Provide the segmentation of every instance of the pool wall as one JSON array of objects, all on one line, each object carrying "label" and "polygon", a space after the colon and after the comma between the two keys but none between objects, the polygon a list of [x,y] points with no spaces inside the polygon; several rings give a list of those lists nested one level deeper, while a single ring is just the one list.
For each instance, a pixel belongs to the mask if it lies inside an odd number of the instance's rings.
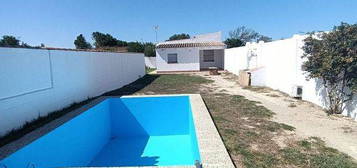
[{"label": "pool wall", "polygon": [[142,98],[111,99],[110,99],[112,126],[112,135],[117,137],[146,136],[172,135],[183,134],[189,134],[189,116],[192,116],[190,108],[189,99],[187,96],[181,96],[179,97],[173,97],[169,98],[155,97],[145,98],[145,101],[142,101]]},{"label": "pool wall", "polygon": [[105,100],[99,104],[89,109],[80,115],[65,123],[61,126],[50,132],[9,156],[0,162],[9,168],[26,167],[33,165],[36,167],[55,167],[72,165],[70,166],[81,166],[89,164],[90,162],[106,143],[111,136],[110,131],[109,101]]},{"label": "pool wall", "polygon": [[[143,137],[140,141],[136,141],[137,144],[135,149],[131,149],[127,154],[137,158],[137,162],[140,166],[150,164],[155,165],[153,161],[147,162],[140,157],[150,136],[185,135],[190,135],[190,144],[193,159],[189,161],[185,158],[176,158],[178,166],[182,160],[185,165],[193,165],[195,160],[200,160],[198,147],[189,98],[188,96],[171,96],[169,97],[123,98],[108,98],[102,101],[98,104],[86,110],[79,115],[17,151],[0,162],[9,168],[16,167],[28,167],[30,164],[36,167],[89,166],[96,166],[100,162],[93,160],[108,142],[112,139],[118,138]],[[134,162],[125,162],[130,166],[137,164]],[[160,143],[155,146],[160,149]],[[107,158],[111,155],[105,155]],[[169,151],[163,153],[169,153]]]}]

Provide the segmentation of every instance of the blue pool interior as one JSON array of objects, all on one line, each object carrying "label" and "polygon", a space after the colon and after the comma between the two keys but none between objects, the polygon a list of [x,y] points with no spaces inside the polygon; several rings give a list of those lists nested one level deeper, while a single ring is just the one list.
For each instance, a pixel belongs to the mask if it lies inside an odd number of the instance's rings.
[{"label": "blue pool interior", "polygon": [[91,166],[95,167],[128,166],[158,166],[181,165],[194,165],[195,160],[200,160],[199,152],[189,98],[188,96],[167,96],[163,97],[139,97],[117,98],[109,98],[96,105],[74,118],[2,160],[1,159],[0,164],[4,165],[8,168],[28,167],[30,165],[43,168],[54,167]]}]

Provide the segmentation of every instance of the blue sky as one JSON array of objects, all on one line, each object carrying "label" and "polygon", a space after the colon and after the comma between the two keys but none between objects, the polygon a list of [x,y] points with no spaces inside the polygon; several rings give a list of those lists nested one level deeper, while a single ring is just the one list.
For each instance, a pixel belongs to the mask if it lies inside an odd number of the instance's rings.
[{"label": "blue sky", "polygon": [[121,40],[132,41],[155,41],[154,25],[160,25],[158,36],[159,41],[165,40],[174,33],[187,33],[191,35],[219,31],[223,31],[223,38],[227,37],[229,31],[239,26],[246,26],[275,39],[290,37],[294,34],[301,32],[307,32],[317,30],[330,30],[334,25],[338,25],[342,21],[350,23],[357,23],[357,0],[223,0],[160,0],[45,0],[1,0],[0,11],[0,35],[14,35],[30,45],[38,45],[43,42],[46,46],[73,48],[73,41],[78,34],[82,33],[91,42],[91,33],[97,31],[108,33]]}]

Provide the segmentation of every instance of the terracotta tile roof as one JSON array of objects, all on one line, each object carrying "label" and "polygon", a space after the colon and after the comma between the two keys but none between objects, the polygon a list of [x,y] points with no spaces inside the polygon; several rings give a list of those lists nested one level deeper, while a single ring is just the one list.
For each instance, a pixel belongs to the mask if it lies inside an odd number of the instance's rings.
[{"label": "terracotta tile roof", "polygon": [[194,47],[201,47],[218,46],[223,46],[221,47],[227,46],[222,42],[183,42],[177,41],[176,43],[170,42],[158,43],[156,46],[156,48],[177,48]]}]

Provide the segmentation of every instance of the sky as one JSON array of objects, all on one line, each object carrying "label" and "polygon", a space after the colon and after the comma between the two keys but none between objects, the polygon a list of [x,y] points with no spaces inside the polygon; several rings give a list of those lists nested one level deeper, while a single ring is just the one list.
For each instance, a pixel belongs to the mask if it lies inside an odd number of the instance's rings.
[{"label": "sky", "polygon": [[73,42],[77,35],[83,34],[88,41],[92,43],[91,33],[97,31],[110,34],[118,39],[127,41],[152,42],[156,41],[154,26],[159,24],[158,41],[163,41],[176,33],[187,33],[191,35],[222,31],[224,41],[230,31],[240,26],[246,26],[264,35],[269,36],[276,40],[283,38],[288,38],[295,34],[314,31],[324,31],[331,30],[333,26],[345,22],[352,24],[357,23],[357,0],[0,0],[0,36],[7,35],[12,35],[31,45],[38,45],[42,43],[50,47],[74,48]]}]

